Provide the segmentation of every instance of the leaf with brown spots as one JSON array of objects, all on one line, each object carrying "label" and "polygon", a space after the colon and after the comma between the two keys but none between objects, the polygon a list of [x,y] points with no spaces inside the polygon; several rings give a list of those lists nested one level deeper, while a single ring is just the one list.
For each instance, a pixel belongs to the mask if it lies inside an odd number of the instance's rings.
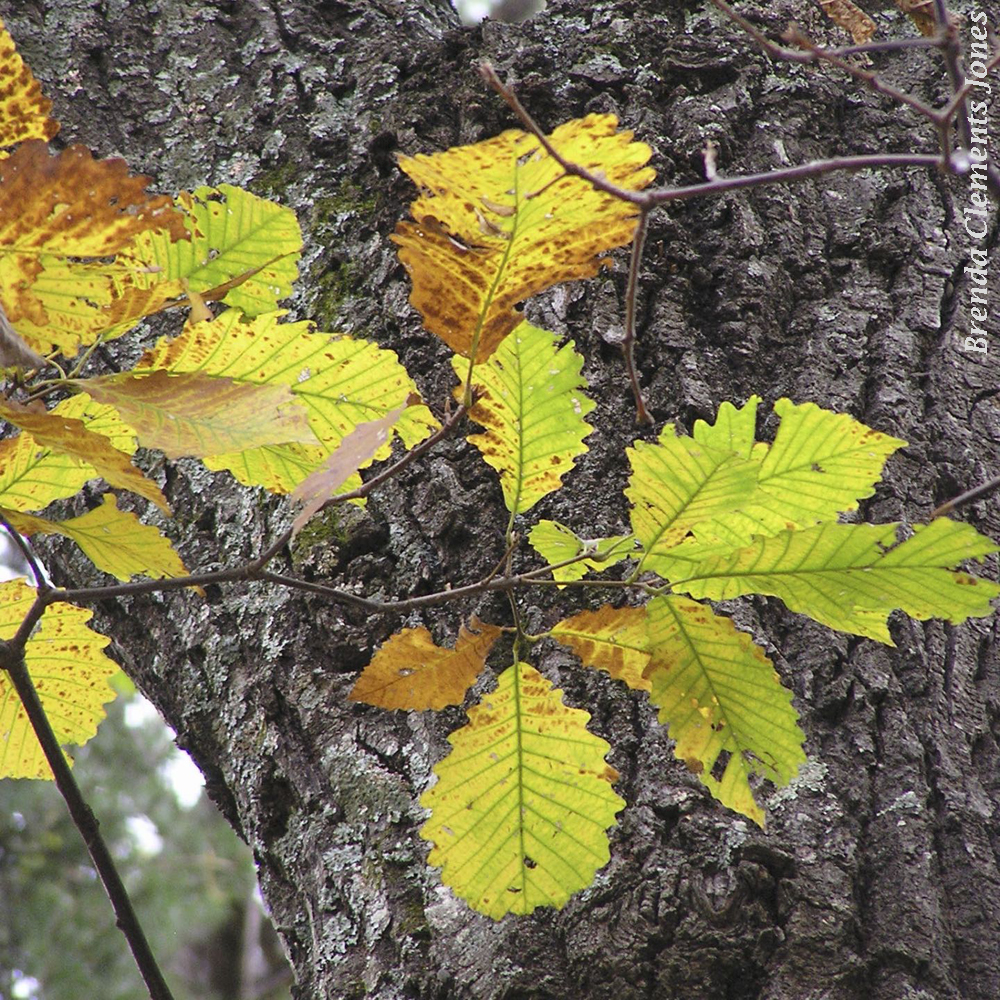
[{"label": "leaf with brown spots", "polygon": [[[278,493],[289,493],[324,461],[357,425],[382,418],[416,392],[416,386],[393,352],[364,340],[315,332],[308,322],[282,323],[280,310],[249,320],[234,308],[223,313],[214,322],[191,324],[175,339],[164,338],[141,358],[134,372],[143,373],[161,369],[173,372],[197,372],[224,377],[239,384],[287,386],[307,410],[309,424],[319,444],[278,444],[214,456],[204,461],[210,469],[228,469],[244,485],[259,485]],[[391,430],[410,449],[440,426],[425,405],[408,406]],[[360,485],[360,478],[354,474],[343,484],[348,491]],[[374,455],[381,460],[389,455],[389,442]]]},{"label": "leaf with brown spots", "polygon": [[[630,242],[636,226],[635,206],[593,189],[586,181],[566,175],[532,135],[513,129],[483,142],[434,154],[400,158],[400,166],[421,189],[422,194],[411,206],[412,221],[399,222],[393,238],[414,285],[410,301],[421,314],[427,329],[441,338],[457,353],[478,363],[487,360],[503,339],[523,321],[518,303],[560,282],[592,277],[608,262],[599,254]],[[615,116],[596,114],[561,125],[549,136],[555,148],[570,161],[603,174],[613,183],[637,191],[652,182],[655,171],[644,166],[652,152],[647,145],[632,141],[632,132],[618,132]]]},{"label": "leaf with brown spots", "polygon": [[583,611],[558,623],[549,631],[549,635],[570,648],[586,666],[606,671],[613,678],[621,680],[634,690],[650,691],[650,683],[643,674],[649,663],[649,648],[645,608],[639,607],[614,608],[608,604],[595,611]]},{"label": "leaf with brown spots", "polygon": [[351,700],[360,701],[386,709],[437,710],[449,705],[461,705],[467,691],[482,671],[487,656],[502,630],[498,627],[480,622],[474,617],[469,631],[462,626],[455,649],[437,647],[426,627],[408,628],[394,635],[385,643],[362,673],[350,694]]},{"label": "leaf with brown spots", "polygon": [[859,45],[866,44],[876,32],[877,27],[874,21],[851,0],[818,0],[820,6],[830,19],[839,27],[849,31],[855,44]]},{"label": "leaf with brown spots", "polygon": [[43,94],[40,85],[18,54],[13,40],[0,17],[0,161],[9,155],[2,148],[30,139],[51,140],[59,131],[59,123],[48,115],[53,104]]},{"label": "leaf with brown spots", "polygon": [[[108,680],[120,669],[101,652],[111,640],[86,626],[94,612],[58,601],[47,608],[36,631],[26,644],[25,662],[43,707],[59,743],[82,745],[92,737],[105,716],[104,705],[115,697]],[[52,779],[52,774],[20,700],[5,672],[0,671],[0,777]],[[35,590],[20,579],[0,583],[0,640],[12,638],[35,598]]]},{"label": "leaf with brown spots", "polygon": [[469,723],[448,736],[452,752],[433,768],[438,782],[420,798],[432,815],[419,833],[435,845],[427,861],[442,868],[442,881],[473,908],[496,920],[508,913],[526,914],[541,906],[563,907],[571,895],[590,884],[597,869],[609,861],[607,830],[626,803],[611,789],[619,774],[604,761],[610,745],[586,729],[589,713],[563,705],[562,694],[529,665],[519,661],[500,674],[496,690],[483,696],[479,704],[468,711]]},{"label": "leaf with brown spots", "polygon": [[650,700],[659,710],[659,722],[669,725],[671,737],[676,741],[675,754],[723,805],[745,815],[763,828],[764,814],[751,789],[750,777],[765,777],[780,787],[787,784],[806,760],[803,750],[804,737],[791,704],[791,693],[783,686],[770,661],[748,635],[736,629],[730,619],[715,615],[709,607],[681,597],[656,597],[646,608],[648,662],[644,675],[651,688]]},{"label": "leaf with brown spots", "polygon": [[175,210],[169,196],[149,196],[145,190],[150,178],[130,175],[123,159],[94,160],[87,148],[75,144],[53,157],[42,140],[29,140],[0,165],[0,292],[8,319],[32,348],[44,354],[53,349],[71,357],[82,344],[91,344],[105,329],[123,320],[132,294],[144,303],[149,294],[116,257],[140,232],[165,229],[173,240],[187,237],[183,216]]}]

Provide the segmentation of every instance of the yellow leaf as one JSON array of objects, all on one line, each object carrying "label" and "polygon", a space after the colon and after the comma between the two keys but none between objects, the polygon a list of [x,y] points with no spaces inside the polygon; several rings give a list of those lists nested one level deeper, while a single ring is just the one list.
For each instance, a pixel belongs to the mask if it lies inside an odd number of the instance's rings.
[{"label": "yellow leaf", "polygon": [[676,744],[675,753],[722,804],[764,826],[764,812],[753,796],[749,778],[756,775],[768,778],[779,786],[787,784],[806,760],[802,747],[804,741],[790,697],[763,651],[744,633],[736,630],[729,618],[717,616],[707,607],[683,597],[656,597],[647,607],[649,662],[645,674],[651,684],[651,702],[659,708],[659,721],[667,725]]},{"label": "yellow leaf", "polygon": [[[105,714],[103,706],[115,696],[108,681],[120,668],[101,652],[111,640],[86,626],[93,612],[58,601],[47,608],[38,629],[26,645],[26,665],[55,734],[61,744],[84,744],[93,736]],[[52,774],[23,707],[6,673],[0,671],[0,777],[52,779]],[[35,599],[35,591],[22,580],[12,580],[0,585],[0,639],[11,639]]]},{"label": "yellow leaf", "polygon": [[138,574],[157,579],[187,575],[187,570],[168,539],[155,528],[141,523],[133,513],[119,510],[115,495],[105,494],[101,506],[80,516],[55,522],[33,515],[0,509],[13,528],[25,536],[37,533],[60,534],[75,541],[97,568],[124,581]]},{"label": "yellow leaf", "polygon": [[[413,282],[411,302],[424,318],[425,326],[459,354],[483,362],[523,319],[518,303],[559,282],[593,277],[605,262],[598,254],[631,241],[637,220],[634,206],[598,191],[578,178],[568,177],[532,135],[513,129],[487,141],[434,154],[400,158],[400,166],[424,192],[410,207],[414,222],[399,222],[393,239]],[[637,191],[650,183],[655,171],[643,167],[652,153],[647,145],[632,141],[632,132],[616,132],[617,120],[613,115],[594,115],[561,125],[549,136],[555,148],[571,161],[602,174],[617,185]]]},{"label": "yellow leaf", "polygon": [[643,674],[649,663],[649,644],[645,608],[637,607],[613,608],[607,604],[595,611],[583,611],[554,625],[548,634],[571,649],[586,666],[606,671],[613,678],[621,680],[634,690],[650,691],[650,682]]},{"label": "yellow leaf", "polygon": [[306,413],[286,386],[242,383],[200,372],[179,373],[156,370],[138,375],[133,372],[82,380],[76,383],[93,397],[115,407],[124,420],[134,429],[142,446],[160,449],[170,458],[211,456],[273,444],[290,442],[313,443],[316,437],[309,428]]},{"label": "yellow leaf", "polygon": [[[524,514],[538,501],[561,486],[562,476],[572,468],[576,456],[588,451],[582,440],[594,429],[583,419],[596,405],[581,391],[587,383],[581,374],[583,360],[570,342],[556,349],[556,335],[524,322],[504,340],[489,361],[476,369],[474,382],[481,395],[468,415],[487,429],[486,433],[467,438],[480,450],[486,462],[499,472],[506,505],[513,515]],[[463,366],[457,357],[452,362],[461,379]]]},{"label": "yellow leaf", "polygon": [[[8,319],[30,345],[44,355],[54,347],[67,356],[75,354],[81,343],[92,343],[102,331],[119,319],[123,296],[135,286],[135,278],[124,272],[115,258],[138,233],[152,229],[168,230],[174,240],[186,237],[183,218],[167,196],[149,196],[145,191],[149,178],[129,175],[125,162],[117,159],[95,161],[85,147],[75,144],[53,158],[42,140],[31,140],[21,145],[8,159],[0,161],[0,247],[0,292]],[[43,278],[46,267],[50,272],[47,285]]]},{"label": "yellow leaf", "polygon": [[[43,94],[40,85],[17,52],[12,38],[0,17],[0,147],[5,147],[30,139],[49,140],[59,131],[59,123],[49,116],[52,104]],[[0,148],[0,160],[9,155]]]},{"label": "yellow leaf", "polygon": [[428,630],[423,627],[405,629],[391,637],[381,648],[359,678],[349,696],[351,700],[365,702],[385,709],[438,710],[448,705],[460,705],[467,691],[484,667],[486,657],[502,630],[473,618],[471,632],[462,627],[454,650],[436,646]]},{"label": "yellow leaf", "polygon": [[[211,469],[228,469],[244,485],[259,485],[278,493],[288,493],[320,465],[358,424],[381,418],[406,401],[417,388],[394,354],[366,341],[313,332],[307,322],[280,323],[281,312],[270,313],[248,321],[235,309],[226,311],[212,323],[194,324],[173,340],[164,338],[140,359],[136,373],[163,369],[173,372],[199,372],[253,385],[272,384],[288,386],[308,412],[309,424],[321,445],[273,445],[225,455],[216,455],[204,462]],[[440,426],[426,406],[408,406],[392,429],[409,449]],[[354,475],[343,485],[351,490],[361,483]],[[375,454],[378,459],[389,455],[388,445]]]},{"label": "yellow leaf", "polygon": [[560,693],[531,666],[517,662],[500,676],[497,688],[469,711],[469,723],[449,736],[453,751],[433,769],[438,781],[420,800],[432,813],[420,833],[435,845],[427,861],[443,868],[442,880],[475,909],[496,920],[507,913],[526,914],[541,906],[562,907],[572,894],[590,884],[597,869],[610,859],[606,832],[625,803],[610,787],[619,775],[604,761],[609,745],[586,729],[589,713],[564,706]]},{"label": "yellow leaf", "polygon": [[819,0],[820,6],[837,26],[849,31],[855,44],[866,44],[876,32],[877,27],[874,21],[851,0]]},{"label": "yellow leaf", "polygon": [[72,414],[85,414],[89,396],[75,403],[68,399],[49,412],[25,407],[11,400],[0,401],[0,415],[23,430],[19,437],[0,442],[0,504],[16,509],[40,509],[55,499],[75,494],[83,483],[100,474],[110,485],[130,490],[153,502],[169,515],[169,506],[159,487],[130,462],[129,456],[134,450],[134,444],[125,452],[115,440],[94,427],[106,426],[117,432],[121,426],[120,421],[107,423],[109,415],[97,411],[96,416],[100,423],[86,423]]}]

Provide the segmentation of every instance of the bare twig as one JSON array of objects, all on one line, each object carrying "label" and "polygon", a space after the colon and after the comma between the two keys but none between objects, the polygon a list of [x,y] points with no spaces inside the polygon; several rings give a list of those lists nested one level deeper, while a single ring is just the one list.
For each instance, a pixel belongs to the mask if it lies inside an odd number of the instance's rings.
[{"label": "bare twig", "polygon": [[625,306],[625,335],[621,345],[626,369],[630,380],[635,401],[637,423],[652,424],[652,418],[646,407],[640,386],[634,358],[634,347],[636,336],[636,301],[639,272],[645,240],[648,228],[648,210],[643,210],[640,214],[633,239]]},{"label": "bare twig", "polygon": [[996,489],[1000,487],[1000,474],[985,483],[961,494],[940,505],[931,512],[930,520],[946,515],[962,504],[986,495]]},{"label": "bare twig", "polygon": [[16,641],[0,642],[0,668],[6,671],[23,706],[73,820],[85,843],[114,909],[117,925],[125,936],[152,1000],[173,1000],[171,992],[160,971],[106,843],[100,833],[97,821],[82,795],[49,722],[25,664],[25,645]]},{"label": "bare twig", "polygon": [[51,586],[39,564],[33,551],[21,534],[13,528],[5,517],[0,516],[0,524],[6,531],[15,545],[20,551],[28,565],[33,575],[36,592],[42,593],[48,590]]}]

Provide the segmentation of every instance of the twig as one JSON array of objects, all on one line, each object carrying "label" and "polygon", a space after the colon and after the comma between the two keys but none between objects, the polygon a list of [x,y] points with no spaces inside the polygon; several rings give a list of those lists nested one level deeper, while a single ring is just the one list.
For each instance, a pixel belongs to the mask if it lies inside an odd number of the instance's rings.
[{"label": "twig", "polygon": [[625,303],[625,335],[621,345],[625,365],[631,384],[636,406],[636,423],[652,424],[652,418],[648,411],[642,394],[634,359],[634,347],[636,336],[636,301],[639,272],[645,240],[648,229],[649,210],[643,210],[640,214],[633,239]]},{"label": "twig", "polygon": [[141,975],[152,1000],[173,1000],[171,992],[160,971],[106,843],[100,833],[97,820],[81,794],[44,710],[25,664],[25,647],[23,643],[0,641],[0,668],[7,672],[22,704],[55,778],[56,784],[65,801],[71,816],[85,843],[114,909],[117,925],[126,938]]},{"label": "twig", "polygon": [[4,517],[0,515],[0,524],[6,531],[25,559],[33,575],[35,588],[38,593],[43,593],[52,587],[40,567],[33,551],[21,534],[13,528],[9,521]]},{"label": "twig", "polygon": [[940,505],[931,512],[930,520],[946,515],[960,505],[985,495],[1000,487],[1000,474],[992,479],[981,485],[965,492]]}]

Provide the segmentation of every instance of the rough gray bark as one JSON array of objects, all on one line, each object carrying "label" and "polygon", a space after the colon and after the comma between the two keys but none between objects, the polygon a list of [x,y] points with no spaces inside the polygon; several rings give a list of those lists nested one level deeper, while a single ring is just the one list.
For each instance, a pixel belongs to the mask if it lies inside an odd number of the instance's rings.
[{"label": "rough gray bark", "polygon": [[[417,798],[461,713],[395,715],[347,703],[344,696],[375,647],[402,624],[426,623],[440,640],[454,634],[464,613],[506,622],[506,602],[495,596],[405,619],[377,618],[267,587],[251,586],[103,605],[97,623],[115,637],[114,651],[204,769],[212,796],[255,851],[264,892],[306,998],[685,998],[991,1000],[1000,994],[1000,630],[995,619],[958,627],[893,619],[894,649],[831,633],[762,598],[726,609],[766,647],[796,696],[811,762],[791,789],[772,796],[767,834],[721,810],[674,759],[650,708],[553,646],[539,647],[538,666],[595,716],[591,727],[609,740],[627,807],[612,835],[612,862],[566,909],[493,924],[454,900],[425,865]],[[298,210],[309,246],[298,314],[394,348],[435,406],[451,391],[445,349],[423,333],[407,302],[408,284],[387,237],[413,193],[392,156],[483,139],[512,122],[474,72],[482,57],[518,79],[521,96],[546,128],[591,111],[612,111],[654,147],[661,181],[695,182],[705,139],[715,139],[725,172],[760,170],[839,152],[934,151],[934,136],[905,112],[838,79],[768,62],[739,32],[697,0],[672,5],[650,0],[561,1],[525,24],[462,29],[444,0],[265,0],[216,4],[158,0],[0,0],[0,12],[55,104],[63,135],[154,175],[161,190],[230,181],[268,192]],[[653,218],[642,275],[638,360],[653,416],[689,427],[727,398],[811,399],[911,442],[862,516],[918,522],[934,505],[1000,471],[998,365],[956,350],[955,334],[967,332],[966,239],[955,217],[967,198],[962,183],[913,170],[844,176],[687,203]],[[473,579],[501,556],[505,513],[493,475],[459,436],[371,501],[343,542],[304,554],[299,569],[374,596],[410,595]],[[626,526],[624,446],[637,435],[619,353],[602,338],[621,323],[624,263],[613,276],[554,292],[532,307],[543,325],[570,333],[587,358],[599,432],[566,486],[539,513],[603,534]],[[190,567],[247,558],[282,524],[282,506],[187,463],[158,469],[178,518],[171,528]],[[913,53],[876,60],[889,76],[929,99],[945,94],[946,76],[937,60]],[[780,0],[760,20],[774,30],[795,19],[817,38],[839,37],[808,0]],[[529,628],[552,623],[570,597],[530,595]],[[958,514],[1000,539],[997,501],[983,499]],[[54,572],[83,583],[86,570],[62,549]]]}]

